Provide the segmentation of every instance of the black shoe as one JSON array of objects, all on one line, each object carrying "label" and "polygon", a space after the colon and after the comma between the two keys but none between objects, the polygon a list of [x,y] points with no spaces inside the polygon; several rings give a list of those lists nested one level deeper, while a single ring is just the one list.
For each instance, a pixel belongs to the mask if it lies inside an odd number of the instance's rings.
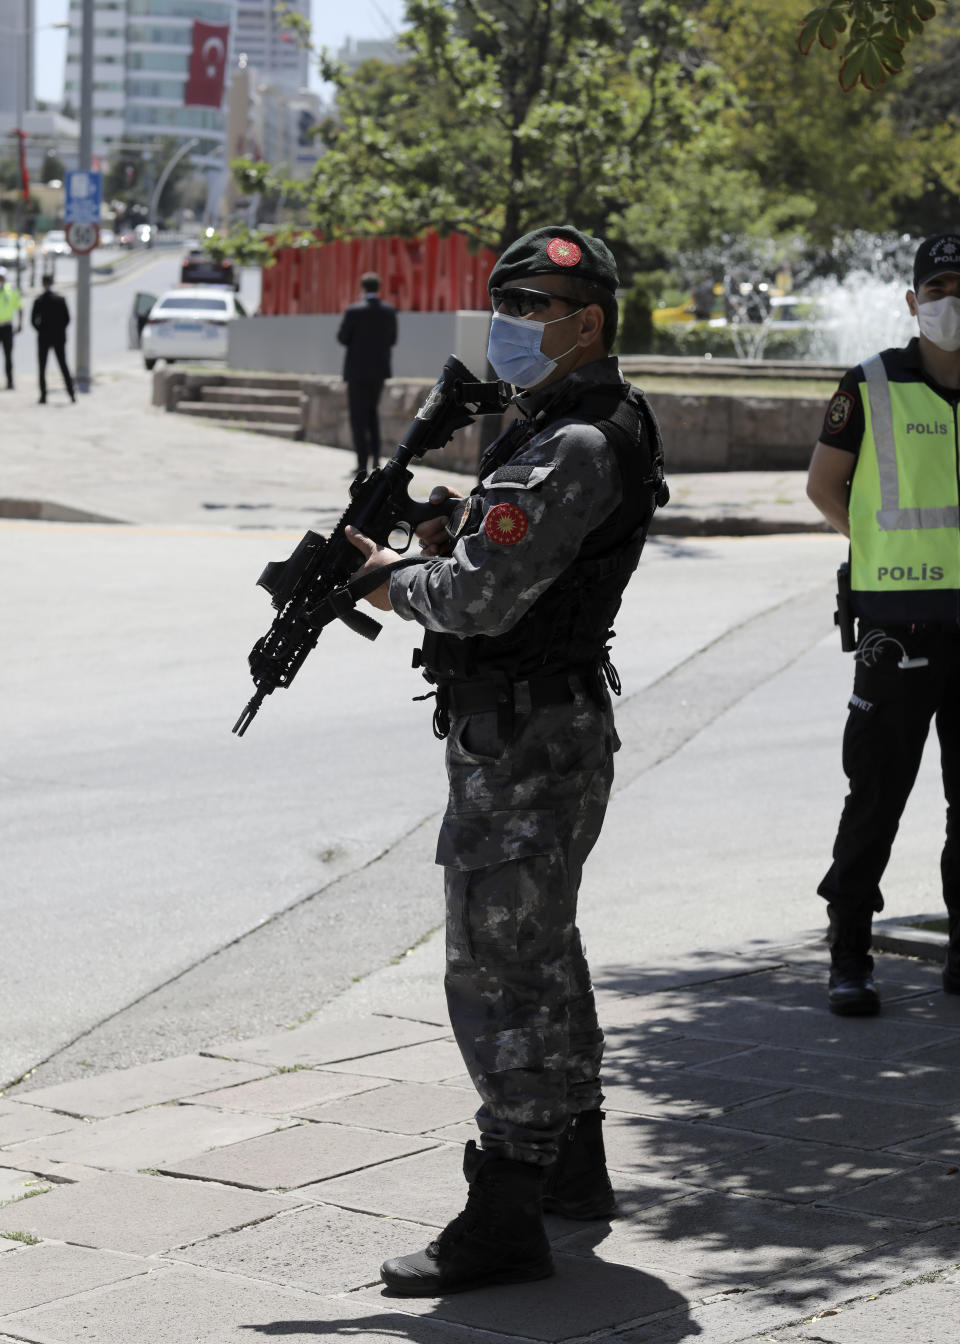
[{"label": "black shoe", "polygon": [[481,1287],[538,1280],[553,1275],[554,1267],[539,1208],[544,1168],[480,1151],[472,1140],[466,1146],[463,1171],[470,1184],[466,1208],[421,1252],[389,1260],[381,1268],[381,1279],[392,1292],[402,1296],[439,1296]]},{"label": "black shoe", "polygon": [[828,992],[828,1006],[833,1013],[845,1016],[870,1016],[880,1013],[881,1002],[872,979],[874,964],[871,954],[873,908],[869,906],[840,907],[828,905],[829,929],[827,935],[831,953],[831,968]]},{"label": "black shoe", "polygon": [[617,1215],[616,1198],[607,1172],[602,1130],[603,1111],[598,1109],[572,1116],[559,1142],[557,1161],[547,1169],[542,1204],[544,1211],[572,1219],[585,1220],[610,1218]]},{"label": "black shoe", "polygon": [[881,1002],[873,982],[871,970],[862,971],[832,972],[829,979],[828,1000],[830,1011],[836,1014],[846,1016],[866,1016],[877,1015],[881,1008]]},{"label": "black shoe", "polygon": [[38,400],[38,404],[42,405],[46,404],[46,398],[41,396]]}]

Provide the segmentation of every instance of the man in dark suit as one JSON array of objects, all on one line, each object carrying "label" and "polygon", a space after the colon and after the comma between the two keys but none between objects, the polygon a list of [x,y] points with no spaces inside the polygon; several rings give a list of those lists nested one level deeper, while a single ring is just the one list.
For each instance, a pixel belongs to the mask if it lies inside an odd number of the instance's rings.
[{"label": "man in dark suit", "polygon": [[337,335],[338,341],[346,347],[343,376],[347,385],[350,422],[359,471],[366,472],[370,457],[374,468],[379,465],[380,435],[378,407],[384,381],[391,376],[391,350],[397,339],[397,322],[395,308],[379,299],[380,277],[371,271],[360,277],[364,298],[345,309]]},{"label": "man in dark suit", "polygon": [[31,323],[37,332],[38,350],[40,404],[45,404],[47,399],[45,372],[49,351],[54,351],[71,401],[76,401],[73,381],[66,362],[65,351],[66,333],[70,320],[69,312],[65,299],[53,290],[53,275],[43,275],[42,280],[43,292],[34,302],[31,314]]}]

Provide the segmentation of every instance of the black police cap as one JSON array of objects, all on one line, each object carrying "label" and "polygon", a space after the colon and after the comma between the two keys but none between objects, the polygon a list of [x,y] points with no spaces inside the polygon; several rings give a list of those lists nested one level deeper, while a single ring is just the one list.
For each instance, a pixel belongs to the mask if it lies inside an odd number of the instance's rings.
[{"label": "black police cap", "polygon": [[615,259],[605,243],[570,226],[551,226],[529,232],[508,246],[499,258],[489,278],[489,287],[504,287],[524,277],[549,274],[573,276],[614,293],[619,283]]},{"label": "black police cap", "polygon": [[923,283],[939,275],[947,273],[960,273],[960,236],[956,232],[931,236],[923,241],[916,254],[914,264],[914,291],[918,290]]}]

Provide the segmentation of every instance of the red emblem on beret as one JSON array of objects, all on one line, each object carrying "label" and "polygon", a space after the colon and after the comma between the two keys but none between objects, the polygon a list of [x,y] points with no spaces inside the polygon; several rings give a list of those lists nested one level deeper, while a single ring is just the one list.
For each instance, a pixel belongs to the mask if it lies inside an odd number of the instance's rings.
[{"label": "red emblem on beret", "polygon": [[556,237],[549,242],[546,249],[549,259],[557,265],[566,267],[576,265],[581,259],[582,253],[580,247],[575,243],[564,238]]},{"label": "red emblem on beret", "polygon": [[519,507],[509,503],[502,503],[495,506],[487,513],[484,526],[487,536],[498,544],[507,546],[516,544],[524,537],[528,528],[527,517]]}]

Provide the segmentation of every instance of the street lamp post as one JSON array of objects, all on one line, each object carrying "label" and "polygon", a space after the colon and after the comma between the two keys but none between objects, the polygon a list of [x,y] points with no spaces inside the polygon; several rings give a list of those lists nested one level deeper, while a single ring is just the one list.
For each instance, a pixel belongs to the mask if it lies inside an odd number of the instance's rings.
[{"label": "street lamp post", "polygon": [[170,158],[164,168],[150,197],[148,212],[149,241],[152,246],[155,229],[154,224],[157,209],[163,189],[173,169],[190,150],[200,144],[200,137],[194,137],[185,142]]}]

